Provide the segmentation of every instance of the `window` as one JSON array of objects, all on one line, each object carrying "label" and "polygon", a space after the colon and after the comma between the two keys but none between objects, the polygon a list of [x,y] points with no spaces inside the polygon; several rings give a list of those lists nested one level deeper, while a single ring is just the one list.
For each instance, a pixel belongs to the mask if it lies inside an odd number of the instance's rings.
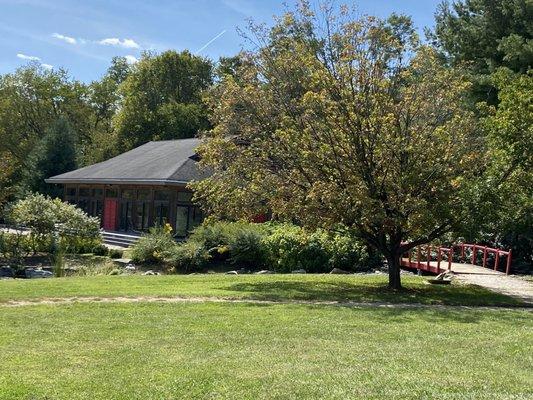
[{"label": "window", "polygon": [[168,190],[156,190],[154,193],[154,199],[160,201],[169,201],[171,196],[170,195],[170,191]]},{"label": "window", "polygon": [[164,202],[160,202],[155,204],[155,215],[154,224],[158,226],[162,226],[169,222],[169,207],[168,203]]},{"label": "window", "polygon": [[136,222],[135,220],[137,230],[142,231],[147,230],[149,225],[149,209],[150,203],[146,201],[138,201],[136,205]]},{"label": "window", "polygon": [[87,187],[80,187],[79,190],[79,196],[82,197],[91,197],[91,189]]},{"label": "window", "polygon": [[201,211],[198,207],[192,206],[178,205],[176,209],[176,221],[175,232],[176,236],[181,237],[185,237],[189,231],[200,225],[203,220],[203,215]]},{"label": "window", "polygon": [[150,200],[151,196],[150,197],[151,193],[150,189],[139,189],[137,198],[140,200]]},{"label": "window", "polygon": [[103,194],[104,192],[102,188],[94,188],[93,191],[93,197],[103,197]]},{"label": "window", "polygon": [[179,202],[183,202],[187,203],[191,202],[192,198],[192,193],[190,192],[178,192],[177,195],[177,201]]},{"label": "window", "polygon": [[106,197],[113,198],[119,197],[118,196],[118,189],[116,188],[107,188],[106,191]]},{"label": "window", "polygon": [[66,196],[68,196],[75,197],[77,193],[76,192],[77,187],[67,186],[66,189]]},{"label": "window", "polygon": [[127,199],[134,199],[135,197],[135,190],[131,189],[123,189],[122,192],[121,197]]}]

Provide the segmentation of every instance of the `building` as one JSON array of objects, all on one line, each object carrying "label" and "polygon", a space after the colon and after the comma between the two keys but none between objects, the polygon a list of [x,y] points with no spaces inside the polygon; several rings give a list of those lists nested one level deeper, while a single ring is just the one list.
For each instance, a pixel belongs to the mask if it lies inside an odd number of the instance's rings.
[{"label": "building", "polygon": [[198,168],[198,157],[195,150],[200,143],[199,139],[182,139],[180,140],[156,141],[150,142],[106,161],[45,179],[47,183],[64,185],[64,200],[77,205],[91,215],[100,218],[102,227],[108,231],[142,232],[153,226],[170,223],[177,237],[183,237],[194,227],[201,223],[203,216],[199,208],[191,202],[192,192],[185,187],[189,181],[202,179],[209,174]]}]

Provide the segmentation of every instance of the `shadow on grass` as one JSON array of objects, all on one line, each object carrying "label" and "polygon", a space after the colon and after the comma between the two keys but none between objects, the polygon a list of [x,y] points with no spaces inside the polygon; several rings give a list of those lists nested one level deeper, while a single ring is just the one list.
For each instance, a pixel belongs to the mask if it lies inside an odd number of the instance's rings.
[{"label": "shadow on grass", "polygon": [[429,285],[422,281],[415,284],[407,284],[401,291],[393,291],[382,283],[367,283],[300,281],[288,281],[281,280],[266,282],[244,282],[234,283],[222,289],[241,293],[248,299],[277,301],[288,300],[372,302],[411,303],[476,306],[487,306],[520,305],[520,302],[507,296],[492,292],[477,286],[454,285],[445,287]]}]

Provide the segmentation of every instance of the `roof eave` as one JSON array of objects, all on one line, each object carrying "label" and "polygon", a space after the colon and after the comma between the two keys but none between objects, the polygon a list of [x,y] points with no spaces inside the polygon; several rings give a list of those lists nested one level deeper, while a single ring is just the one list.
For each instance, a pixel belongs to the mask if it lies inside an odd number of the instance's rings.
[{"label": "roof eave", "polygon": [[166,186],[180,186],[187,185],[190,181],[163,179],[120,179],[106,178],[100,179],[96,178],[92,179],[76,178],[47,178],[44,182],[54,184],[96,184],[119,185],[150,185],[157,186],[161,185]]}]

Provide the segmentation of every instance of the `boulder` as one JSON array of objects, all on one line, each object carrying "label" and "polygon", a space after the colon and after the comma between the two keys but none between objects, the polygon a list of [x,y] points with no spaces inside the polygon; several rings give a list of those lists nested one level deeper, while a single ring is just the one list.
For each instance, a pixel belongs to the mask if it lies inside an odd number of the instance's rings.
[{"label": "boulder", "polygon": [[0,278],[13,278],[15,275],[15,273],[13,269],[9,266],[4,266],[0,267]]},{"label": "boulder", "polygon": [[133,265],[129,264],[125,266],[125,270],[128,271],[135,271],[136,269],[137,268]]},{"label": "boulder", "polygon": [[53,277],[53,276],[52,272],[43,270],[39,268],[40,269],[30,268],[26,268],[25,271],[25,277],[30,279],[37,278],[49,278]]},{"label": "boulder", "polygon": [[333,268],[330,272],[330,274],[351,274],[351,272],[344,270],[343,270],[339,268]]},{"label": "boulder", "polygon": [[238,275],[238,272],[234,270],[230,271],[228,271],[224,274],[234,275]]},{"label": "boulder", "polygon": [[272,274],[275,272],[268,270],[261,270],[259,271],[258,271],[254,274]]},{"label": "boulder", "polygon": [[294,270],[290,273],[295,274],[306,274],[306,270],[304,269],[296,269],[298,270]]},{"label": "boulder", "polygon": [[141,275],[148,276],[160,275],[159,274],[159,272],[154,272],[153,270],[149,270],[145,272]]}]

